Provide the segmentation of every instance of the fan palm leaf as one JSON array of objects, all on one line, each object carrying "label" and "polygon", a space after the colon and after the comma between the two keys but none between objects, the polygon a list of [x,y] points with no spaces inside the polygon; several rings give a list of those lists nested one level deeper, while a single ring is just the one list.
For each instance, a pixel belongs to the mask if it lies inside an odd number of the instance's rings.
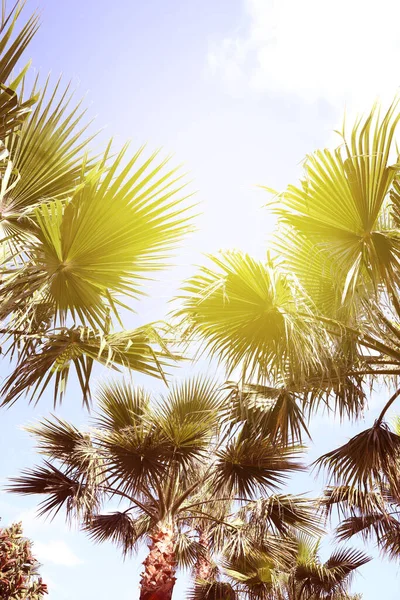
[{"label": "fan palm leaf", "polygon": [[51,333],[40,339],[33,349],[29,344],[21,356],[15,369],[2,385],[3,405],[13,403],[23,394],[31,391],[31,399],[39,400],[51,380],[54,380],[54,403],[61,402],[64,396],[71,366],[75,368],[84,404],[88,405],[91,397],[90,378],[94,361],[115,369],[119,365],[154,377],[165,378],[163,369],[175,357],[167,352],[164,346],[159,350],[154,349],[154,344],[161,341],[160,335],[152,325],[134,329],[105,335],[87,328],[65,329]]},{"label": "fan palm leaf", "polygon": [[218,257],[211,257],[215,269],[202,267],[198,275],[187,281],[183,289],[182,308],[176,313],[188,323],[188,332],[199,337],[205,344],[208,350],[226,364],[230,372],[240,366],[250,379],[252,375],[274,379],[285,374],[289,364],[293,375],[301,380],[310,369],[320,367],[325,355],[326,339],[321,340],[321,328],[315,326],[313,320],[307,318],[311,313],[301,292],[290,279],[268,263],[254,260],[250,256],[237,252],[230,252]]},{"label": "fan palm leaf", "polygon": [[[136,169],[136,163],[141,155],[141,148],[118,175],[125,153],[124,149],[107,169],[100,164],[87,175],[68,202],[54,201],[41,203],[34,211],[37,227],[34,238],[24,249],[24,256],[29,256],[29,264],[25,259],[7,275],[2,286],[2,294],[17,303],[16,286],[21,278],[29,278],[33,269],[38,282],[30,300],[33,308],[38,301],[52,306],[55,317],[64,323],[68,315],[75,321],[105,328],[110,310],[116,312],[117,296],[126,295],[137,297],[146,272],[165,268],[165,258],[188,230],[189,215],[180,193],[182,185],[174,169],[164,172],[165,160],[153,166],[157,152]],[[20,302],[27,303],[24,292]]]},{"label": "fan palm leaf", "polygon": [[[281,222],[293,232],[290,241],[298,233],[314,246],[314,255],[321,266],[325,261],[336,268],[329,269],[334,277],[342,298],[353,294],[356,288],[361,295],[367,293],[371,283],[375,287],[384,282],[391,290],[398,273],[399,246],[398,237],[390,222],[383,217],[387,202],[387,196],[399,170],[399,164],[390,164],[390,156],[393,149],[393,138],[400,116],[397,111],[397,102],[394,102],[382,117],[378,106],[374,106],[370,114],[363,120],[357,121],[349,136],[343,131],[343,145],[334,152],[327,150],[319,151],[308,157],[305,163],[305,175],[300,187],[290,186],[279,198],[276,209]],[[303,253],[297,260],[299,279],[303,275],[310,262]],[[293,249],[287,244],[292,268],[294,256]],[[304,285],[310,289],[310,274],[304,278]],[[285,246],[281,237],[280,249],[285,253]]]}]

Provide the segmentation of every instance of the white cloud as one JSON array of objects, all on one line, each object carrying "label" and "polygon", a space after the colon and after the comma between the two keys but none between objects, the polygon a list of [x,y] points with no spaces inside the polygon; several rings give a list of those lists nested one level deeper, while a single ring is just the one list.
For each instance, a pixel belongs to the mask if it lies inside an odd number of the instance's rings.
[{"label": "white cloud", "polygon": [[65,566],[75,566],[83,562],[79,559],[65,542],[61,540],[54,540],[47,542],[34,542],[34,553],[39,562],[46,563],[52,563]]},{"label": "white cloud", "polygon": [[400,3],[396,0],[334,0],[243,0],[249,23],[244,31],[229,36],[210,47],[208,58],[208,65],[211,72],[223,78],[236,91],[250,88],[254,90],[296,94],[308,102],[322,98],[333,104],[363,104],[378,96],[384,100],[393,97],[400,85]]}]

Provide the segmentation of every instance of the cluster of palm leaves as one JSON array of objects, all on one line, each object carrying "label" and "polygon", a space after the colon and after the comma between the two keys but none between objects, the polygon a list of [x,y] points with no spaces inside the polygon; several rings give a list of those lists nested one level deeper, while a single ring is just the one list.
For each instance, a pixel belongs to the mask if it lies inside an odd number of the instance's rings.
[{"label": "cluster of palm leaves", "polygon": [[[111,143],[100,156],[90,152],[91,133],[79,104],[60,82],[29,85],[28,65],[15,74],[20,58],[39,26],[35,15],[18,30],[24,1],[3,12],[0,31],[0,318],[3,355],[10,358],[10,371],[1,386],[1,402],[6,407],[26,396],[33,402],[51,390],[55,406],[68,395],[69,373],[74,373],[85,407],[95,406],[90,429],[82,430],[56,416],[30,427],[45,461],[12,481],[11,491],[45,496],[39,511],[55,515],[61,510],[96,542],[115,542],[126,556],[144,541],[150,545],[141,580],[140,600],[170,600],[179,567],[193,571],[192,600],[343,600],[351,598],[349,586],[352,574],[370,559],[362,552],[340,547],[325,562],[319,557],[323,518],[337,508],[341,521],[336,534],[344,541],[356,534],[376,538],[379,547],[393,558],[400,557],[400,424],[391,429],[384,416],[400,394],[400,303],[398,298],[400,245],[400,162],[395,155],[394,133],[400,117],[396,102],[382,116],[377,107],[342,135],[343,142],[336,151],[323,150],[305,158],[303,181],[274,196],[271,205],[278,218],[276,236],[264,262],[236,250],[215,256],[183,285],[171,324],[153,323],[126,330],[122,320],[139,298],[147,278],[166,266],[173,250],[192,228],[192,214],[183,176],[156,152],[113,150]],[[331,483],[320,500],[287,494],[278,489],[292,473],[305,468],[299,461],[310,418],[323,408],[345,419],[358,419],[366,410],[370,386],[381,381],[393,390],[373,426],[316,461],[328,474]],[[201,377],[174,384],[168,372],[193,342],[226,367],[227,381],[222,385]],[[163,379],[168,391],[158,398],[131,383],[134,372]],[[90,380],[95,363],[124,372],[121,378],[105,382],[93,396]]]}]

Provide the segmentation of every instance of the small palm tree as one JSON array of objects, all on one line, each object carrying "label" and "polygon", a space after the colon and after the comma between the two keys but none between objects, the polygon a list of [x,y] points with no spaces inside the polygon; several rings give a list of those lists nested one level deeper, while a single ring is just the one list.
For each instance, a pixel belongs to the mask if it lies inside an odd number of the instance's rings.
[{"label": "small palm tree", "polygon": [[[166,397],[154,404],[143,390],[134,388],[124,381],[103,385],[98,397],[100,409],[90,432],[83,432],[56,418],[29,429],[38,439],[39,449],[47,458],[43,466],[27,471],[12,484],[11,491],[24,494],[43,494],[47,497],[41,505],[41,513],[58,512],[63,506],[70,516],[75,515],[94,541],[110,540],[122,547],[124,553],[131,552],[140,539],[149,539],[149,553],[145,561],[141,582],[141,599],[159,598],[167,600],[171,598],[179,555],[183,556],[183,563],[190,564],[202,553],[202,540],[196,540],[198,522],[221,520],[213,510],[208,511],[208,502],[200,495],[207,488],[213,492],[212,504],[247,500],[278,485],[292,472],[301,468],[295,457],[298,453],[297,448],[280,446],[269,439],[244,429],[228,439],[220,434],[223,395],[209,381],[194,379],[172,388]],[[124,510],[100,515],[100,509],[107,499],[119,499],[125,504]],[[225,523],[234,532],[234,525]]]},{"label": "small palm tree", "polygon": [[213,598],[225,593],[235,598],[237,591],[222,577],[229,565],[241,565],[241,569],[246,569],[252,560],[263,564],[267,559],[271,569],[275,565],[287,566],[293,557],[294,547],[292,538],[295,533],[300,531],[307,535],[320,534],[322,529],[315,502],[305,497],[288,495],[272,495],[267,498],[261,498],[244,504],[237,510],[232,513],[232,505],[225,505],[226,510],[230,508],[230,514],[220,515],[219,520],[204,522],[199,518],[204,543],[207,553],[200,558],[192,594],[193,599]]},{"label": "small palm tree", "polygon": [[349,581],[351,577],[358,568],[367,563],[370,559],[360,551],[348,549],[341,549],[334,552],[323,564],[318,557],[319,539],[309,538],[303,535],[292,538],[293,545],[291,558],[284,564],[274,563],[268,553],[254,547],[252,552],[238,560],[234,558],[226,560],[224,572],[231,581],[232,589],[236,590],[237,598],[245,597],[251,600],[340,600],[356,598],[349,593]]}]

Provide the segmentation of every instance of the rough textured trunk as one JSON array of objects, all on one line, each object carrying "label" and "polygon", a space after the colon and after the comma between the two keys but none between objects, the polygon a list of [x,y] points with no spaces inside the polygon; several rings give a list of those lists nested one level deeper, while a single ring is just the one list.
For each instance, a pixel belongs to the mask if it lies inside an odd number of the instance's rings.
[{"label": "rough textured trunk", "polygon": [[145,569],[142,573],[140,584],[141,585],[140,600],[171,600],[176,579],[175,575],[176,571],[176,567],[174,539],[174,532],[172,528],[167,526],[161,526],[150,536],[151,542],[149,545],[149,553],[143,564]]},{"label": "rough textured trunk", "polygon": [[214,571],[210,558],[209,551],[209,540],[207,532],[203,530],[199,530],[199,544],[204,548],[204,554],[198,558],[195,568],[195,573],[194,573],[196,581],[205,581],[210,582],[215,580]]}]

